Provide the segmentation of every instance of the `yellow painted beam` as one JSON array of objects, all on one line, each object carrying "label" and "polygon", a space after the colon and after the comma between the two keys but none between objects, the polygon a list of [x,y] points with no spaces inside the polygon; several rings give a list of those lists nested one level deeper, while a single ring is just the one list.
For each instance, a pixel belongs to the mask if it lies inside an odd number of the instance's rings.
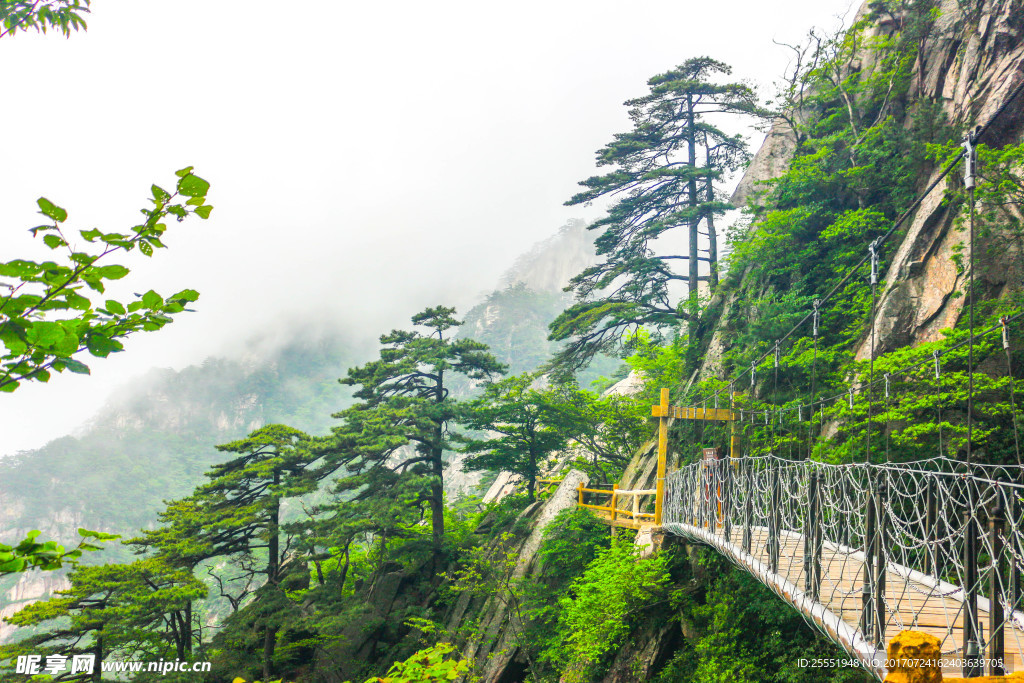
[{"label": "yellow painted beam", "polygon": [[661,392],[659,409],[659,435],[656,492],[655,509],[655,525],[661,526],[663,518],[663,505],[667,458],[667,445],[669,406],[669,388],[662,388]]}]

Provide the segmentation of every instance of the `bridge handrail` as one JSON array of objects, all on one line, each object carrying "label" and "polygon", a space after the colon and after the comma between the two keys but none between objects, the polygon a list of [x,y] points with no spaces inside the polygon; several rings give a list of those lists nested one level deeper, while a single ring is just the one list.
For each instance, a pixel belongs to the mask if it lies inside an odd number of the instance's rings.
[{"label": "bridge handrail", "polygon": [[[712,545],[754,573],[783,597],[801,607],[787,585],[793,584],[813,602],[825,605],[870,645],[881,648],[887,632],[922,625],[940,638],[946,657],[984,657],[987,662],[1001,662],[1005,654],[1014,668],[1024,663],[1024,467],[1013,464],[971,466],[945,457],[907,462],[833,464],[812,460],[788,460],[770,454],[762,456],[702,461],[684,465],[666,477],[664,528]],[[812,610],[804,616],[845,648],[863,655],[863,647]]]}]

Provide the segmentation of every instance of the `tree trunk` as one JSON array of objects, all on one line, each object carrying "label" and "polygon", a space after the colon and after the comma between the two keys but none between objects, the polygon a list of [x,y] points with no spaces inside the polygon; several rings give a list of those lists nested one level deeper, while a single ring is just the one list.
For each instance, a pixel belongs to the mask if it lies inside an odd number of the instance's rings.
[{"label": "tree trunk", "polygon": [[277,629],[266,625],[264,633],[263,656],[263,681],[270,681],[272,673],[272,663],[276,642],[276,635]]},{"label": "tree trunk", "polygon": [[[431,447],[431,462],[434,476],[430,488],[430,501],[432,516],[432,536],[435,559],[439,558],[444,536],[444,503],[443,480],[443,444],[444,422],[439,420],[435,426],[433,443]],[[436,404],[441,404],[445,398],[445,393],[443,371],[439,371],[435,397]]]},{"label": "tree trunk", "polygon": [[[192,645],[192,626],[193,604],[191,600],[186,603],[184,631],[185,652],[186,656],[191,656],[193,648]],[[187,657],[181,657],[184,659]]]},{"label": "tree trunk", "polygon": [[278,497],[277,490],[280,484],[280,469],[275,469],[273,475],[274,492],[269,511],[268,528],[268,561],[266,571],[268,583],[277,583],[279,570],[279,531],[280,501]]},{"label": "tree trunk", "polygon": [[[714,221],[713,213],[709,212],[707,216],[707,223],[709,239],[709,290],[713,293],[718,284],[717,259],[717,236]],[[706,180],[706,201],[713,203],[715,198],[714,193],[714,188],[711,175],[712,165],[712,157],[709,150],[707,156],[706,169],[708,174]],[[707,147],[707,142],[705,139],[705,147]]]},{"label": "tree trunk", "polygon": [[444,505],[443,482],[443,450],[440,444],[443,437],[443,427],[439,424],[435,431],[436,446],[432,449],[433,478],[430,487],[430,501],[432,516],[433,545],[435,554],[439,554],[443,544],[444,530]]},{"label": "tree trunk", "polygon": [[172,636],[174,641],[176,656],[179,660],[185,660],[185,642],[187,635],[183,617],[181,611],[175,611],[170,614]]},{"label": "tree trunk", "polygon": [[91,678],[94,683],[102,683],[103,644],[102,626],[97,631],[93,652],[95,659],[94,667]]},{"label": "tree trunk", "polygon": [[[692,365],[696,362],[695,354],[698,328],[697,323],[699,272],[699,236],[698,231],[699,219],[695,218],[690,221],[689,230],[688,312],[690,316],[688,327],[688,355]],[[696,138],[693,94],[687,93],[686,105],[687,127],[686,134],[687,150],[688,154],[687,163],[691,171],[691,176],[688,182],[688,202],[691,208],[695,209],[699,203],[696,177],[692,173],[696,167]]]},{"label": "tree trunk", "polygon": [[350,554],[349,550],[352,539],[350,537],[346,542],[344,550],[345,561],[340,574],[339,587],[339,594],[343,591],[346,581],[350,565]]},{"label": "tree trunk", "polygon": [[[277,495],[277,488],[280,484],[280,470],[275,468],[273,475],[274,492],[269,511],[268,530],[268,560],[266,569],[267,583],[276,585],[279,581],[280,565],[279,533],[280,513],[280,501]],[[273,669],[272,664],[276,643],[276,628],[264,625],[263,662],[263,681],[269,681]]]},{"label": "tree trunk", "polygon": [[531,441],[530,450],[529,474],[527,483],[528,487],[528,501],[532,503],[535,499],[536,495],[536,477],[537,473],[535,447]]}]

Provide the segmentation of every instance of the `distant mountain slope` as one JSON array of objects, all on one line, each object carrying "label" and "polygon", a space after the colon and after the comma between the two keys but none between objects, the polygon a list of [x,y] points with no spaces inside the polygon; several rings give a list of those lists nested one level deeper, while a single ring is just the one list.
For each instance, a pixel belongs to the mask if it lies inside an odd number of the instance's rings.
[{"label": "distant mountain slope", "polygon": [[[78,526],[132,536],[139,529],[153,524],[165,501],[188,495],[203,479],[204,472],[225,458],[214,446],[240,437],[265,423],[282,422],[316,435],[326,433],[336,421],[331,417],[351,401],[351,389],[337,383],[349,368],[376,355],[376,349],[332,334],[309,340],[296,330],[294,340],[270,352],[250,353],[244,358],[212,358],[183,370],[155,369],[122,388],[78,434],[57,438],[39,449],[0,459],[0,541],[19,539],[27,530],[40,529],[45,537],[74,543]],[[573,221],[517,259],[500,280],[502,286],[465,314],[460,336],[473,337],[490,345],[494,354],[515,373],[533,369],[545,361],[556,347],[547,340],[547,325],[571,299],[562,289],[570,277],[595,261],[591,237],[582,221]],[[42,582],[25,575],[20,582],[10,577],[0,585],[0,617],[62,585],[55,575]],[[450,496],[477,490],[481,474],[463,473],[457,456],[450,464],[445,486]],[[452,390],[465,395],[473,391],[473,384],[453,382]],[[99,561],[122,561],[119,551],[105,551]],[[0,642],[13,630],[0,625]]]},{"label": "distant mountain slope", "polygon": [[295,341],[262,358],[253,357],[243,361],[215,358],[179,371],[156,369],[129,385],[99,411],[89,427],[79,435],[61,437],[40,448],[0,460],[0,526],[6,535],[38,527],[47,535],[68,538],[77,525],[128,533],[153,522],[162,501],[188,494],[201,479],[203,471],[224,457],[213,446],[243,435],[267,422],[284,422],[312,432],[325,432],[331,421],[330,414],[344,407],[350,392],[336,380],[365,355],[340,338],[325,338],[314,341]]},{"label": "distant mountain slope", "polygon": [[[548,340],[548,324],[572,302],[572,294],[562,291],[570,279],[598,261],[593,244],[594,234],[587,230],[585,221],[571,220],[555,235],[539,243],[517,259],[513,265],[501,278],[501,287],[467,313],[459,335],[473,338],[488,344],[497,357],[508,364],[510,375],[535,369],[549,359],[558,348],[559,344]],[[619,361],[607,358],[598,358],[591,366],[580,374],[581,385],[585,386],[598,377],[609,374],[618,367]]]}]

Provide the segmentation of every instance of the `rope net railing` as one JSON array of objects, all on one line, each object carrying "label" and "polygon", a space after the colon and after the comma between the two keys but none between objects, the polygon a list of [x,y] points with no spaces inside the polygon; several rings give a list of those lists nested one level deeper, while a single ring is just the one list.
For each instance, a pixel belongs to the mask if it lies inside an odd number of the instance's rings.
[{"label": "rope net railing", "polygon": [[795,461],[769,456],[708,460],[683,467],[666,478],[664,529],[713,546],[759,578],[782,598],[795,605],[809,622],[863,662],[880,678],[884,676],[885,643],[903,629],[927,631],[941,640],[946,671],[977,671],[981,665],[991,674],[1024,670],[1024,599],[1020,577],[1024,568],[1024,470],[1018,466],[970,465],[943,457],[906,463],[832,465],[811,460]]}]

